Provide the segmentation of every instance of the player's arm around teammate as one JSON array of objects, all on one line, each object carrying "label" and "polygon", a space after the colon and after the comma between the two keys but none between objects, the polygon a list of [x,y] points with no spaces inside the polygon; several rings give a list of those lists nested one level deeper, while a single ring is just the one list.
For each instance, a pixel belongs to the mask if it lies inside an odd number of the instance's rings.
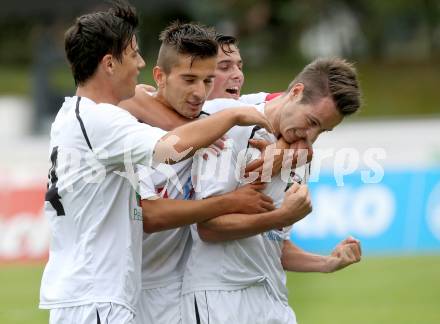
[{"label": "player's arm around teammate", "polygon": [[192,156],[198,149],[207,147],[223,136],[227,130],[236,125],[240,126],[257,125],[264,127],[270,132],[273,132],[272,126],[265,116],[252,107],[243,108],[232,108],[225,111],[219,112],[208,117],[179,127],[169,132],[160,139],[157,143],[154,150],[153,160],[157,163],[165,162],[168,163],[177,162],[185,158]]},{"label": "player's arm around teammate", "polygon": [[131,98],[120,103],[120,106],[125,109],[142,122],[155,127],[159,127],[164,130],[168,131],[187,123],[188,119],[183,116],[176,114],[173,110],[166,107],[154,97],[156,93],[146,91],[146,85],[137,84],[134,97]]},{"label": "player's arm around teammate", "polygon": [[228,218],[231,216],[239,218],[250,216],[242,214],[257,213],[267,213],[274,209],[272,199],[260,192],[264,185],[260,184],[255,185],[251,184],[226,194],[201,200],[185,200],[163,199],[161,198],[152,200],[148,199],[142,199],[144,232],[148,233],[160,231],[205,221],[226,214],[237,214],[224,217]]},{"label": "player's arm around teammate", "polygon": [[197,224],[197,228],[200,238],[205,241],[216,242],[241,239],[255,235],[269,230],[281,228],[289,226],[295,223],[303,218],[311,212],[312,208],[310,196],[307,186],[295,184],[286,192],[283,203],[281,207],[272,211],[258,214],[242,215],[226,215],[217,217],[205,222]]}]

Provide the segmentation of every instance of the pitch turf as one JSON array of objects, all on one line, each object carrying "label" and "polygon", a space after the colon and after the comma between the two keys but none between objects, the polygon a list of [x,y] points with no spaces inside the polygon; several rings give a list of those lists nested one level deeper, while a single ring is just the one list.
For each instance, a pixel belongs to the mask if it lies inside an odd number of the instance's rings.
[{"label": "pitch turf", "polygon": [[[300,324],[415,324],[440,324],[440,256],[421,256],[419,257],[365,258],[360,264],[333,274],[289,274],[288,283],[290,302],[296,313]],[[41,275],[43,267],[39,265],[2,265],[0,269],[0,324],[41,324],[49,322],[47,311],[37,310],[38,294]]]}]

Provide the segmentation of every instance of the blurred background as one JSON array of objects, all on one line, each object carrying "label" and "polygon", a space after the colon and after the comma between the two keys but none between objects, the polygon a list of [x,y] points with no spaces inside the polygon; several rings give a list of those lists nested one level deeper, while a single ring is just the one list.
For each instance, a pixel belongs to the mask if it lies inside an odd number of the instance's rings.
[{"label": "blurred background", "polygon": [[[310,183],[314,206],[313,213],[295,226],[292,238],[298,245],[316,253],[329,254],[339,241],[350,235],[362,240],[364,259],[358,264],[334,274],[288,274],[290,301],[301,324],[325,323],[440,323],[440,0],[398,0],[390,1],[368,0],[284,0],[162,1],[132,0],[141,16],[140,47],[148,66],[141,75],[141,82],[153,84],[151,73],[159,46],[158,33],[172,20],[195,21],[214,26],[220,31],[237,37],[244,62],[245,84],[242,93],[282,91],[305,64],[317,57],[341,56],[356,62],[363,92],[364,104],[360,113],[347,119],[336,131],[325,135],[316,143]],[[77,15],[103,7],[104,2],[95,0],[59,1],[28,1],[2,1],[0,18],[0,323],[47,323],[48,313],[38,309],[38,289],[49,245],[49,230],[42,211],[48,168],[48,148],[50,125],[65,96],[73,95],[75,89],[63,51],[63,34]]]}]

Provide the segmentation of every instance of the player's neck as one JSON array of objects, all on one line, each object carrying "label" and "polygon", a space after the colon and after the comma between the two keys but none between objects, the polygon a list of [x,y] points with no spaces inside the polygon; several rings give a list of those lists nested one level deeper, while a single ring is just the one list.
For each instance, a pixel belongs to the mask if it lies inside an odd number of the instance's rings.
[{"label": "player's neck", "polygon": [[269,121],[272,125],[275,132],[274,134],[277,138],[280,134],[280,123],[281,109],[279,109],[279,107],[278,100],[275,99],[270,101],[266,102],[264,109],[264,113]]},{"label": "player's neck", "polygon": [[116,105],[118,105],[121,100],[117,96],[114,92],[107,88],[99,85],[97,82],[87,82],[83,85],[78,86],[76,93],[76,97],[77,96],[85,97],[93,101],[98,104],[101,103],[106,103]]},{"label": "player's neck", "polygon": [[171,105],[163,95],[160,90],[154,95],[155,100],[161,105],[159,105],[156,107],[165,110],[169,110],[178,115],[178,114],[173,108]]},{"label": "player's neck", "polygon": [[166,118],[167,115],[164,116],[164,118],[157,119],[155,126],[165,130],[171,130],[184,124],[191,121],[191,120],[179,114],[172,106],[159,90],[153,97],[157,104],[158,105],[154,105],[155,109],[156,109],[155,113],[157,114],[157,109],[158,109],[169,114],[173,114],[176,118]]}]

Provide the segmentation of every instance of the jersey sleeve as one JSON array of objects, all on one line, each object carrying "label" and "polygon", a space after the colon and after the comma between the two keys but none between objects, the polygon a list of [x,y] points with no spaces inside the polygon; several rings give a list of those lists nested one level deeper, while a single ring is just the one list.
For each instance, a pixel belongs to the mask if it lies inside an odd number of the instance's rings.
[{"label": "jersey sleeve", "polygon": [[138,122],[132,115],[118,107],[102,104],[99,108],[103,110],[107,110],[106,113],[97,114],[95,118],[102,120],[95,120],[95,126],[92,130],[93,135],[91,141],[93,146],[93,150],[97,156],[99,161],[106,165],[119,164],[139,164],[149,166],[151,165],[155,146],[159,139],[167,133],[159,128],[154,127]]}]

